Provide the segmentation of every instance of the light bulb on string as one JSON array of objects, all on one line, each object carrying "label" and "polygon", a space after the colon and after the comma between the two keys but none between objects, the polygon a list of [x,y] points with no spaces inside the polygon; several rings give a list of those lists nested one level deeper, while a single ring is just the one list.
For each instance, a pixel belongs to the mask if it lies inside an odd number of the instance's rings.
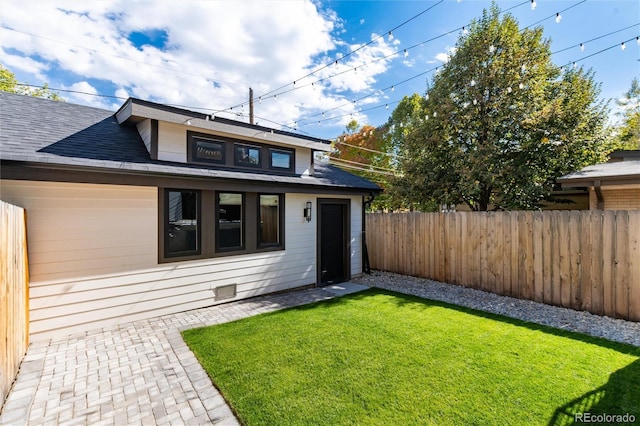
[{"label": "light bulb on string", "polygon": [[425,95],[425,100],[429,100],[429,95],[427,92]]},{"label": "light bulb on string", "polygon": [[556,14],[555,22],[557,23],[560,23],[562,18],[559,12],[557,13]]},{"label": "light bulb on string", "polygon": [[428,114],[424,114],[426,115],[424,117],[425,121],[427,121],[429,117]]},{"label": "light bulb on string", "polygon": [[520,89],[524,89],[524,84],[522,83],[520,83],[519,86]]},{"label": "light bulb on string", "polygon": [[404,56],[405,58],[408,57],[409,54],[408,53],[407,49],[404,49]]},{"label": "light bulb on string", "polygon": [[466,27],[463,26],[462,29],[462,34],[465,35],[468,33],[468,29],[467,31]]},{"label": "light bulb on string", "polygon": [[262,99],[261,95],[258,99],[259,103],[263,102],[262,101]]},{"label": "light bulb on string", "polygon": [[489,47],[489,51],[490,53],[494,53],[495,51],[495,47],[494,45],[490,45]]},{"label": "light bulb on string", "polygon": [[472,105],[477,105],[477,100],[475,99],[473,99],[472,103],[474,104]]},{"label": "light bulb on string", "polygon": [[395,90],[395,86],[391,86],[391,92],[394,92]]},{"label": "light bulb on string", "polygon": [[636,39],[637,44],[640,45],[640,36],[637,36]]},{"label": "light bulb on string", "polygon": [[387,110],[389,109],[389,105],[387,103],[385,106],[386,111]]},{"label": "light bulb on string", "polygon": [[393,40],[394,37],[393,36],[392,31],[389,31],[388,34],[389,41]]},{"label": "light bulb on string", "polygon": [[623,52],[626,48],[626,46],[625,42],[622,42],[621,45],[621,50],[623,50]]},{"label": "light bulb on string", "polygon": [[507,90],[507,93],[511,93],[512,91],[512,89],[509,85],[506,90]]},{"label": "light bulb on string", "polygon": [[470,83],[470,86],[473,87],[477,84],[476,83],[474,79],[472,79]]},{"label": "light bulb on string", "polygon": [[437,113],[435,110],[433,113],[433,117],[437,117]]},{"label": "light bulb on string", "polygon": [[531,0],[531,10],[535,10],[537,6],[536,0]]},{"label": "light bulb on string", "polygon": [[576,61],[575,63],[574,61],[572,65],[572,66],[574,70],[577,66]]},{"label": "light bulb on string", "polygon": [[580,50],[583,52],[585,49],[585,47],[583,43],[580,43]]}]

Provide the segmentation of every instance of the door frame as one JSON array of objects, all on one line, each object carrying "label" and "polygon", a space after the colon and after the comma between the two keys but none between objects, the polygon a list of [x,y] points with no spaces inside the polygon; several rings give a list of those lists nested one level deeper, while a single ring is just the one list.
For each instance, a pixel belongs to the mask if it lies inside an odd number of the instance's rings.
[{"label": "door frame", "polygon": [[339,204],[343,206],[343,239],[344,243],[343,252],[343,275],[344,281],[339,282],[349,281],[351,278],[351,199],[337,198],[317,198],[317,205],[316,213],[317,221],[317,228],[316,232],[317,238],[317,247],[316,251],[317,255],[317,278],[316,282],[318,286],[329,285],[322,283],[321,258],[322,243],[321,239],[322,219],[321,210],[323,205]]}]

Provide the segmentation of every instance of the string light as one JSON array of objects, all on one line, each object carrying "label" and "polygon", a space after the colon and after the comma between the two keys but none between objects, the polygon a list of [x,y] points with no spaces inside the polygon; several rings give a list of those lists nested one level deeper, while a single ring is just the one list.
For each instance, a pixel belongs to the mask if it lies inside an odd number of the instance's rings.
[{"label": "string light", "polygon": [[490,53],[494,53],[495,49],[495,46],[494,45],[490,45],[489,47],[489,51]]},{"label": "string light", "polygon": [[507,90],[507,93],[511,93],[512,91],[512,89],[509,85],[506,90]]},{"label": "string light", "polygon": [[389,109],[389,105],[387,103],[385,106],[386,111],[387,110]]},{"label": "string light", "polygon": [[622,42],[621,45],[621,50],[623,50],[623,52],[626,48],[626,46],[625,42]]},{"label": "string light", "polygon": [[536,0],[531,0],[531,10],[535,10],[537,6]]},{"label": "string light", "polygon": [[524,89],[524,84],[522,83],[520,83],[519,86],[520,89]]},{"label": "string light", "polygon": [[585,49],[585,47],[583,43],[582,43],[580,43],[580,49],[583,53]]},{"label": "string light", "polygon": [[640,45],[640,36],[637,36],[636,39],[637,44]]},{"label": "string light", "polygon": [[407,49],[404,49],[404,56],[405,58],[409,56]]},{"label": "string light", "polygon": [[470,86],[473,87],[477,84],[476,83],[475,80],[472,79],[470,83]]},{"label": "string light", "polygon": [[392,85],[391,88],[391,92],[394,92],[395,88],[396,87]]},{"label": "string light", "polygon": [[555,21],[556,23],[560,23],[562,18],[559,12],[557,13],[556,14]]}]

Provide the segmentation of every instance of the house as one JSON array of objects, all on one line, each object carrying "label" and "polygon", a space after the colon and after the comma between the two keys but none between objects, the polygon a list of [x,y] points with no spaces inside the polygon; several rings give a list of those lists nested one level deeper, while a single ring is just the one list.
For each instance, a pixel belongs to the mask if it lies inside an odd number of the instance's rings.
[{"label": "house", "polygon": [[341,282],[363,273],[363,221],[365,203],[381,190],[377,185],[332,166],[314,162],[314,152],[331,150],[328,141],[136,99],[128,99],[117,112],[0,92],[0,199],[27,209],[30,280],[30,340],[35,341],[289,289]]},{"label": "house", "polygon": [[609,162],[586,167],[579,171],[564,176],[558,179],[563,188],[587,187],[589,191],[589,210],[640,210],[640,150],[630,151],[616,151],[610,154]]}]

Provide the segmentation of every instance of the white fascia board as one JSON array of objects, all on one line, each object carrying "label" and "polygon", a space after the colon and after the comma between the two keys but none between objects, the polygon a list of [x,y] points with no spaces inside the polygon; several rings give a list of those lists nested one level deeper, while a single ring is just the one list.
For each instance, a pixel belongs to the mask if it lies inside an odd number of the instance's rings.
[{"label": "white fascia board", "polygon": [[119,124],[133,117],[138,117],[152,119],[188,126],[195,131],[199,130],[210,131],[225,136],[260,142],[308,148],[315,151],[322,151],[327,152],[331,151],[331,145],[277,133],[263,130],[257,131],[254,129],[220,122],[216,122],[215,118],[211,120],[199,118],[194,118],[192,115],[162,110],[139,104],[128,102],[116,114]]}]

